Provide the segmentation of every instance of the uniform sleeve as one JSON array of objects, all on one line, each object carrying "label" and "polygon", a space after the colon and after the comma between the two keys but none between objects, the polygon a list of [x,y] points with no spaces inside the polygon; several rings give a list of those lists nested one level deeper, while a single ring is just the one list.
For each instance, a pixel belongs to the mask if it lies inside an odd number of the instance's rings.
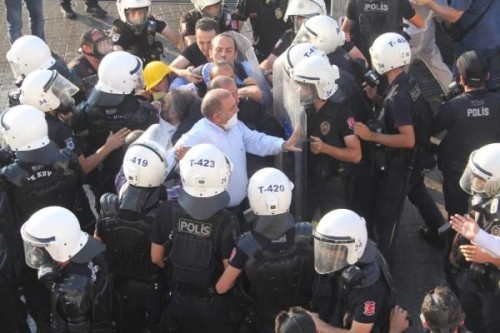
[{"label": "uniform sleeve", "polygon": [[155,215],[151,229],[151,234],[150,239],[152,243],[162,245],[166,243],[169,238],[171,230],[172,221],[171,220],[172,215],[171,206],[171,202],[165,201],[160,207]]},{"label": "uniform sleeve", "polygon": [[405,0],[400,2],[401,15],[406,19],[411,19],[416,13],[415,9],[414,9],[408,0]]},{"label": "uniform sleeve", "polygon": [[356,15],[356,11],[355,8],[356,8],[355,4],[355,0],[350,0],[347,7],[346,17],[349,19],[353,21],[357,21]]},{"label": "uniform sleeve", "polygon": [[77,144],[72,131],[71,129],[65,126],[61,126],[57,132],[56,137],[54,141],[58,144],[60,148],[66,148],[72,151],[77,157],[81,155],[82,153]]},{"label": "uniform sleeve", "polygon": [[248,260],[248,256],[241,250],[239,249],[235,246],[232,250],[231,255],[229,258],[229,265],[240,270],[243,270],[245,266],[246,261]]},{"label": "uniform sleeve", "polygon": [[369,287],[364,288],[356,290],[356,295],[354,296],[357,300],[357,301],[352,317],[353,321],[365,324],[370,324],[375,322],[379,315],[381,311],[382,306],[384,299],[385,293],[377,288],[378,284],[377,283]]},{"label": "uniform sleeve", "polygon": [[449,127],[451,123],[450,114],[450,110],[451,110],[448,103],[445,103],[441,105],[439,110],[437,114],[434,118],[432,124],[432,133],[440,133]]},{"label": "uniform sleeve", "polygon": [[341,113],[339,128],[340,132],[340,137],[343,138],[348,137],[346,136],[354,135],[353,127],[356,121],[354,113],[355,101],[352,100],[354,99],[350,99],[346,105],[342,108]]},{"label": "uniform sleeve", "polygon": [[239,0],[236,9],[238,10],[238,14],[241,16],[241,20],[247,21],[249,14],[249,2],[245,0]]},{"label": "uniform sleeve", "polygon": [[400,94],[396,99],[389,103],[392,113],[394,121],[395,128],[402,126],[413,125],[413,116],[411,110],[415,109],[414,108],[414,104],[411,100],[409,95],[404,94]]},{"label": "uniform sleeve", "polygon": [[165,21],[156,19],[153,16],[152,18],[156,23],[156,32],[161,34],[161,33],[168,25]]},{"label": "uniform sleeve", "polygon": [[75,109],[70,119],[70,126],[76,134],[85,131],[87,128],[87,118],[85,110],[87,106],[87,102],[81,102]]},{"label": "uniform sleeve", "polygon": [[265,134],[257,131],[251,130],[245,125],[241,121],[238,124],[242,132],[246,151],[253,154],[260,156],[264,156],[275,155],[281,152],[284,141],[283,139]]},{"label": "uniform sleeve", "polygon": [[277,41],[272,50],[271,53],[272,54],[278,57],[279,56],[290,46],[289,43],[285,42],[289,39],[289,35],[291,32],[291,30],[288,30],[284,32],[278,41]]},{"label": "uniform sleeve", "polygon": [[480,229],[478,234],[475,236],[474,240],[473,240],[475,244],[491,253],[492,254],[497,257],[500,257],[500,238],[487,233],[484,230]]},{"label": "uniform sleeve", "polygon": [[223,227],[221,237],[221,243],[220,252],[222,259],[226,259],[230,258],[232,252],[235,245],[236,231],[236,224],[238,222],[235,216],[230,213],[227,219],[223,223]]}]

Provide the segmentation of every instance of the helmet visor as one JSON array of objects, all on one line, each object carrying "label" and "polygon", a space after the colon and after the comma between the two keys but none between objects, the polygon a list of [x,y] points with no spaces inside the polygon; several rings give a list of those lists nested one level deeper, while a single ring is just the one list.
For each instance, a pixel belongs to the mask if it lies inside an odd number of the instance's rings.
[{"label": "helmet visor", "polygon": [[25,261],[28,266],[32,268],[37,269],[43,266],[45,266],[53,261],[50,255],[44,247],[40,247],[24,242]]},{"label": "helmet visor", "polygon": [[[293,25],[293,29],[294,33],[297,33],[300,29],[303,24],[309,17],[303,16],[292,16]],[[315,15],[310,15],[313,16]]]},{"label": "helmet visor", "polygon": [[314,243],[315,265],[315,269],[318,274],[325,274],[337,271],[347,266],[348,264],[347,257],[348,259],[348,245],[346,244],[333,243],[319,239],[315,235]]},{"label": "helmet visor", "polygon": [[297,89],[299,93],[300,97],[300,105],[304,106],[312,104],[318,97],[316,90],[316,88],[314,84],[310,83],[297,82]]},{"label": "helmet visor", "polygon": [[148,8],[149,7],[143,7],[141,8],[133,8],[127,9],[125,10],[125,14],[127,21],[127,23],[133,26],[139,26],[145,24],[147,20]]},{"label": "helmet visor", "polygon": [[[9,60],[9,64],[13,75],[16,80],[19,80],[24,75],[19,63],[12,61]],[[7,55],[7,60],[8,58],[8,53]]]},{"label": "helmet visor", "polygon": [[306,25],[302,24],[298,29],[296,36],[293,41],[292,44],[308,43],[312,43],[313,36],[317,37],[317,34],[313,31],[307,28]]}]

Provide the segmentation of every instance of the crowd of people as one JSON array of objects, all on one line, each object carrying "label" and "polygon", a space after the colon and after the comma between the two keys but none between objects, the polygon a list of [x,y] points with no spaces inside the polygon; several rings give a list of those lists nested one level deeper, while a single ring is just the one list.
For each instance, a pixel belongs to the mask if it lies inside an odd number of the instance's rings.
[{"label": "crowd of people", "polygon": [[[181,16],[179,32],[152,14],[151,0],[117,0],[118,17],[109,31],[92,27],[81,36],[79,56],[67,62],[50,50],[43,32],[43,8],[27,0],[32,35],[21,36],[21,0],[5,0],[10,48],[6,53],[17,87],[9,93],[9,106],[0,116],[0,132],[5,143],[0,152],[0,326],[4,332],[29,332],[28,317],[32,318],[38,332],[257,332],[261,333],[404,332],[410,326],[410,315],[398,301],[391,273],[394,263],[394,247],[406,198],[416,206],[426,225],[420,231],[421,238],[442,250],[446,281],[425,294],[419,319],[428,332],[496,332],[500,319],[496,314],[500,306],[500,229],[498,207],[500,192],[500,100],[490,76],[491,67],[500,50],[500,2],[493,0],[453,0],[448,4],[433,0],[390,1],[350,0],[342,20],[327,15],[330,4],[320,0],[259,1],[241,0],[233,10],[219,0],[191,0],[194,8]],[[418,58],[427,65],[443,91],[443,103],[434,110],[422,93],[421,84],[407,72],[410,64]],[[423,182],[427,171],[436,167],[442,172],[445,206],[448,216],[445,220]],[[444,63],[434,38],[437,22],[448,23],[447,31],[456,44],[452,68]],[[167,64],[160,34],[179,50],[178,58]],[[108,15],[97,1],[85,1],[87,14],[100,17]],[[70,0],[59,2],[65,18],[76,19]],[[252,41],[238,32],[248,19],[252,27]],[[441,138],[437,149],[431,141],[432,136]]]}]

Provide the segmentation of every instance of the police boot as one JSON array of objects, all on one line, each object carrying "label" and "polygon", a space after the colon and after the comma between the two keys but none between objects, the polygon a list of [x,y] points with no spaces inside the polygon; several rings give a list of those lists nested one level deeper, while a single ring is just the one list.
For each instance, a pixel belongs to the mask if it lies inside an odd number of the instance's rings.
[{"label": "police boot", "polygon": [[100,18],[104,17],[109,13],[97,4],[94,5],[86,7],[86,13],[87,13],[91,16],[100,17]]},{"label": "police boot", "polygon": [[73,10],[70,2],[61,2],[60,4],[61,8],[61,12],[62,12],[65,18],[73,20],[77,18],[77,13]]}]

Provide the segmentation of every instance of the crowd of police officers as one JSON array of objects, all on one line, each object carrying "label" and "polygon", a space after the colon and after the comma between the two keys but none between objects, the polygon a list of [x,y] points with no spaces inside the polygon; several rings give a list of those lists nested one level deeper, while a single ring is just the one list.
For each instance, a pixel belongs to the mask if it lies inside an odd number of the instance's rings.
[{"label": "crowd of police officers", "polygon": [[[389,27],[358,49],[354,38],[348,42],[337,21],[328,15],[324,0],[257,1],[241,0],[233,11],[217,0],[191,0],[195,8],[181,18],[181,35],[150,14],[151,0],[117,0],[118,18],[109,34],[93,28],[82,36],[81,55],[68,67],[38,36],[24,36],[17,40],[6,54],[19,88],[9,94],[10,107],[0,116],[0,129],[5,145],[1,152],[0,231],[0,325],[5,332],[29,332],[28,314],[40,332],[273,332],[276,314],[295,305],[309,310],[319,332],[397,332],[388,319],[397,299],[390,271],[393,247],[406,196],[416,205],[427,225],[420,233],[427,241],[442,247],[448,283],[463,303],[466,326],[474,332],[494,332],[498,322],[500,260],[461,237],[454,237],[422,182],[426,171],[435,167],[435,150],[430,143],[430,136],[446,131],[437,150],[438,169],[443,172],[445,204],[449,217],[471,213],[483,229],[498,235],[498,203],[500,167],[500,109],[500,96],[489,90],[489,66],[480,52],[468,51],[456,60],[458,92],[447,96],[437,112],[433,112],[414,77],[406,73],[411,57],[410,45],[402,33],[400,8],[387,11]],[[155,34],[162,34],[182,51],[187,44],[198,47],[198,56],[214,63],[205,82],[208,92],[200,98],[192,80],[169,92],[175,73],[162,61],[163,46]],[[201,19],[204,26],[223,34],[207,55],[197,40]],[[256,131],[254,111],[280,126],[269,135]],[[253,26],[253,50],[238,32],[247,18]],[[445,327],[428,327],[431,332],[454,331],[463,322],[453,322],[444,314]],[[246,199],[234,204],[235,183],[246,188]],[[259,155],[279,154],[274,168],[252,152]],[[370,31],[369,10],[355,31]],[[419,22],[410,6],[403,11],[406,18]],[[245,79],[236,86],[237,68],[245,69]],[[265,168],[247,168],[247,157]],[[369,8],[354,0],[350,10]],[[188,76],[200,82],[203,73]],[[250,87],[252,95],[244,95],[244,87]],[[188,145],[193,136],[201,144]],[[96,198],[92,208],[88,196]]]}]

